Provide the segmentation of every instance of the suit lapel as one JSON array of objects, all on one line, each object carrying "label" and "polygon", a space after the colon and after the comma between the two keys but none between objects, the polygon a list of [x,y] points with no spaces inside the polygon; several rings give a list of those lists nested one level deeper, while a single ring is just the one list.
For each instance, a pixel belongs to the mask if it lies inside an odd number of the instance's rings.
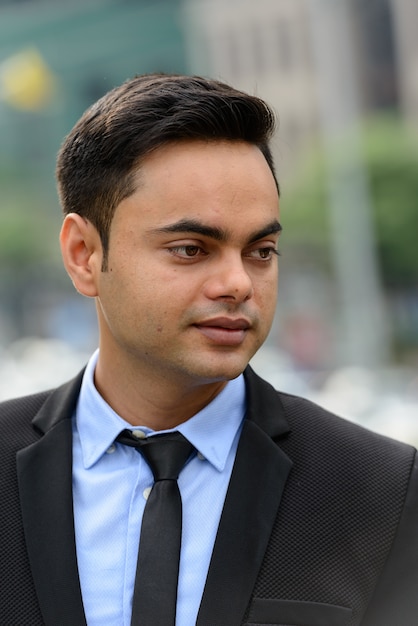
[{"label": "suit lapel", "polygon": [[274,442],[271,437],[279,437],[288,432],[283,409],[277,394],[272,387],[257,377],[251,370],[247,370],[246,375],[248,411],[241,435],[236,458],[219,527],[196,626],[216,626],[221,625],[238,626],[242,623],[264,555],[280,502],[282,494],[292,463]]},{"label": "suit lapel", "polygon": [[72,503],[72,446],[71,419],[79,389],[81,378],[53,392],[34,420],[34,426],[44,434],[36,443],[18,452],[17,457],[18,478],[24,529],[31,569],[42,614],[47,626],[75,626],[82,626],[86,624],[83,608],[77,568]]}]

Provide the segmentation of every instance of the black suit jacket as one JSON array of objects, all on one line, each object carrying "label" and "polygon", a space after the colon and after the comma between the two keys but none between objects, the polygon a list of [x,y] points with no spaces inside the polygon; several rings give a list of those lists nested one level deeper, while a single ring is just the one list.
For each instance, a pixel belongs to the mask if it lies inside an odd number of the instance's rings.
[{"label": "black suit jacket", "polygon": [[[245,372],[248,402],[247,414],[225,503],[197,622],[198,626],[284,625],[288,626],[415,626],[418,622],[418,488],[414,448],[377,435],[330,414],[306,400],[278,392],[247,368]],[[6,626],[82,626],[86,624],[77,570],[72,504],[72,456],[71,421],[83,374],[58,389],[0,404],[0,624]]]}]

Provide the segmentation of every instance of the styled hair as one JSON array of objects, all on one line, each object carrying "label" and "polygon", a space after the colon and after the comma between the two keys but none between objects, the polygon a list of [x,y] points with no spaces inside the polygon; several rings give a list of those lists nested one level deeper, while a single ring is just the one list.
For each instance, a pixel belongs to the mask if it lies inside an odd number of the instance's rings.
[{"label": "styled hair", "polygon": [[135,191],[135,177],[142,160],[153,151],[166,144],[184,140],[219,140],[242,141],[256,145],[264,156],[272,172],[278,188],[269,142],[275,129],[274,113],[264,101],[216,80],[192,76],[151,74],[134,77],[108,92],[85,112],[65,139],[58,154],[56,171],[60,201],[64,214],[75,212],[89,220],[99,232],[103,248],[104,262],[106,266],[110,227],[115,210],[119,203]]}]

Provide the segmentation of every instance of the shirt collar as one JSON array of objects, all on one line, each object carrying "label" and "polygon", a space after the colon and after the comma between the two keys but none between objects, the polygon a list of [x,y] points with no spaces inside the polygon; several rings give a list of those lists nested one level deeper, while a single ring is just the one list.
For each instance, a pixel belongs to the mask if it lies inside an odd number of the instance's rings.
[{"label": "shirt collar", "polygon": [[[206,407],[175,429],[182,433],[193,445],[201,456],[208,460],[218,471],[222,471],[235,438],[240,429],[245,412],[245,385],[244,378],[241,374],[238,378],[228,382],[221,392]],[[84,467],[89,470],[111,446],[119,433],[125,428],[132,429],[132,425],[125,421],[110,407],[97,390],[94,384],[94,373],[98,356],[98,349],[91,357],[85,370],[76,411],[76,428],[80,441]],[[152,435],[153,431],[147,427],[137,426],[148,435]]]}]

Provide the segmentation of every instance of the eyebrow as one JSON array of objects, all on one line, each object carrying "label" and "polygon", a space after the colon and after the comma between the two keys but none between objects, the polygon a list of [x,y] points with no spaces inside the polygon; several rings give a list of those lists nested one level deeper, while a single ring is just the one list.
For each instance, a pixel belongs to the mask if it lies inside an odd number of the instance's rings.
[{"label": "eyebrow", "polygon": [[[152,232],[157,234],[162,233],[195,233],[224,243],[229,238],[228,232],[224,229],[207,225],[195,219],[184,219],[169,225],[155,229]],[[282,225],[276,220],[273,221],[251,235],[248,240],[248,244],[253,243],[263,238],[272,234],[276,234],[282,231]]]}]

